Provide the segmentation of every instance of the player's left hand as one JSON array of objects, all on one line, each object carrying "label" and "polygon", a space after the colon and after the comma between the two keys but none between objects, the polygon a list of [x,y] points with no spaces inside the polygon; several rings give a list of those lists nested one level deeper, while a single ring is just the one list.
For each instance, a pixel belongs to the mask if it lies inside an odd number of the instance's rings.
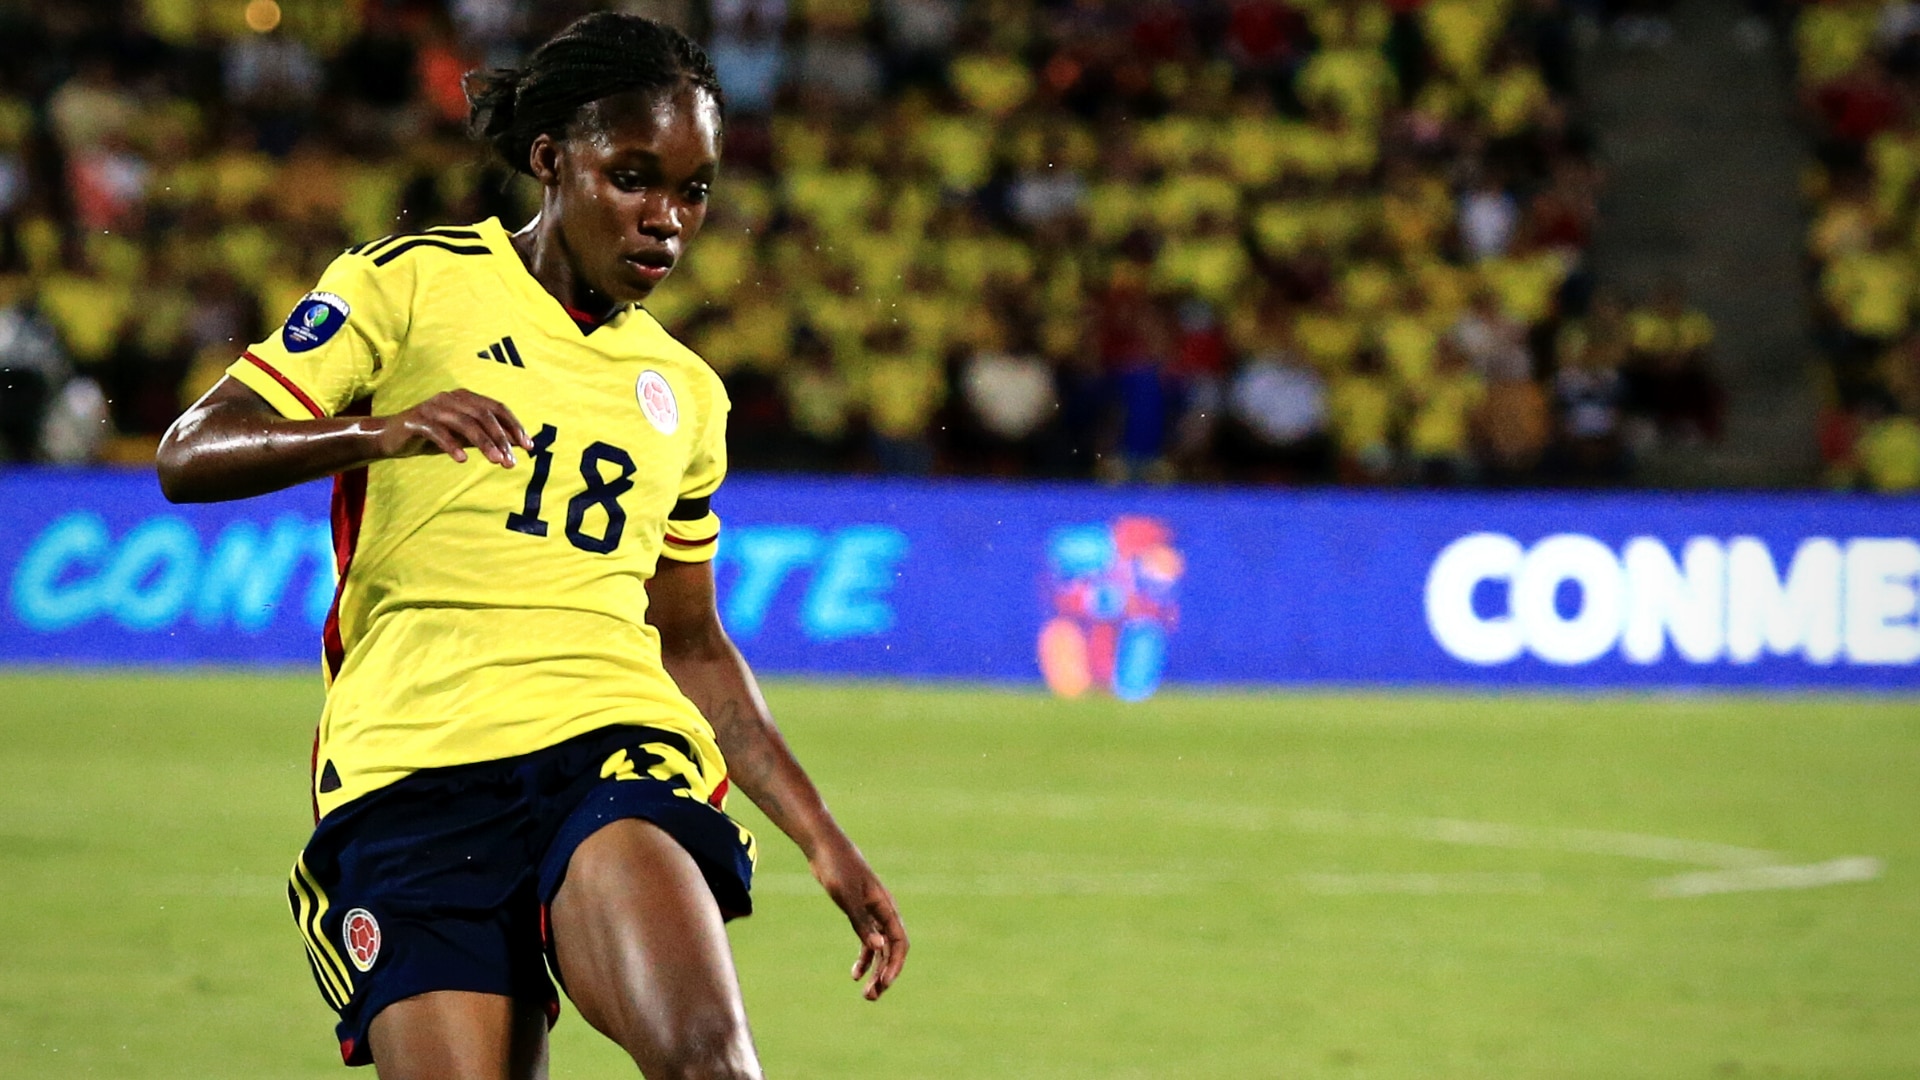
[{"label": "player's left hand", "polygon": [[852,842],[845,841],[824,847],[809,861],[813,874],[848,918],[861,943],[861,952],[852,969],[852,979],[868,978],[863,994],[867,1000],[878,1000],[900,974],[910,945],[893,898]]}]

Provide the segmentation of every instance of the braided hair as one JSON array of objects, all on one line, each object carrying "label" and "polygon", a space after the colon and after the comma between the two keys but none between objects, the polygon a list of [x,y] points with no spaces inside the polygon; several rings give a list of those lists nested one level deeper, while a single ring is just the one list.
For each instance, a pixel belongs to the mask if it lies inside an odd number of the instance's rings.
[{"label": "braided hair", "polygon": [[510,168],[531,176],[530,149],[539,134],[560,138],[593,118],[581,115],[583,108],[603,98],[627,92],[663,94],[687,87],[707,93],[717,110],[723,110],[724,99],[716,73],[705,51],[676,29],[645,17],[603,11],[583,17],[534,50],[521,67],[468,73],[464,85],[470,106],[469,129],[474,136],[487,142]]}]

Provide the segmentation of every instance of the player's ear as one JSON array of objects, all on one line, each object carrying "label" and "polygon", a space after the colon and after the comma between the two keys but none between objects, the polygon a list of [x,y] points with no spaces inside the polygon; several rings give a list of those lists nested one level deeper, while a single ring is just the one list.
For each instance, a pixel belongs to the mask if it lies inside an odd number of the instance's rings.
[{"label": "player's ear", "polygon": [[534,178],[544,186],[556,186],[559,179],[559,165],[560,147],[558,141],[545,132],[535,136],[529,150],[529,164]]}]

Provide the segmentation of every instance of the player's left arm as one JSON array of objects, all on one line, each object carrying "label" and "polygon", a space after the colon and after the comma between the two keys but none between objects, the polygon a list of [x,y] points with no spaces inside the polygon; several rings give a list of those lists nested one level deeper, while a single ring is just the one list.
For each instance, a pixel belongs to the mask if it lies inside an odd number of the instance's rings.
[{"label": "player's left arm", "polygon": [[717,611],[712,563],[662,559],[648,586],[648,621],[660,632],[664,662],[669,674],[712,724],[733,783],[801,848],[815,877],[846,914],[862,944],[853,972],[855,980],[867,976],[865,997],[876,1001],[900,974],[910,944],[893,899],[856,846],[835,821],[814,784],[797,761],[772,718],[749,667],[724,630]]}]

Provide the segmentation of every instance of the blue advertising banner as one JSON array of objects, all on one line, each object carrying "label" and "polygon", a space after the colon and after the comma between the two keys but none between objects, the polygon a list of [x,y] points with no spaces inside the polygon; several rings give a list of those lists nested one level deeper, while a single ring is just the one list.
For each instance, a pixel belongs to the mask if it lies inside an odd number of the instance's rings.
[{"label": "blue advertising banner", "polygon": [[[1920,689],[1920,501],[1846,496],[1167,490],[737,476],[715,501],[726,525],[716,566],[724,621],[756,667],[764,672],[1043,681],[1058,692],[1144,697],[1162,682],[1615,687],[1702,686]],[[0,663],[317,663],[320,630],[334,589],[324,484],[240,503],[184,507],[166,504],[149,472],[0,472]]]}]

